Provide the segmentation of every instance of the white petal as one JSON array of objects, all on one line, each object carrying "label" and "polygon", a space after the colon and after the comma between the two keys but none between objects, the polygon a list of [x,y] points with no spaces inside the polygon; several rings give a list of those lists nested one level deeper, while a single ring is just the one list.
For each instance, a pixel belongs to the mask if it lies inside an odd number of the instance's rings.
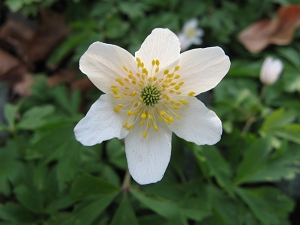
[{"label": "white petal", "polygon": [[166,125],[162,123],[159,124],[159,131],[157,132],[152,128],[148,129],[147,133],[147,137],[145,139],[142,135],[144,131],[144,126],[139,126],[139,124],[136,124],[125,139],[125,148],[129,171],[131,175],[136,182],[140,184],[146,184],[153,183],[157,182],[161,180],[164,174],[170,159],[171,151],[171,135],[172,133]]},{"label": "white petal", "polygon": [[198,25],[198,20],[195,18],[193,18],[189,20],[185,23],[183,28],[184,32],[188,32],[189,29],[196,29],[196,28]]},{"label": "white petal", "polygon": [[87,51],[84,53],[79,62],[79,66],[81,71],[88,76],[90,80],[94,83],[94,85],[102,91],[106,93],[111,92],[110,88],[112,84],[116,78],[126,76],[126,71],[122,68],[125,66],[134,73],[136,66],[134,57],[127,51],[117,46],[103,43],[101,42],[96,42],[91,44]]},{"label": "white petal", "polygon": [[188,141],[196,143],[198,145],[202,145],[206,144],[208,145],[212,145],[216,143],[220,140],[222,132],[222,124],[220,120],[216,114],[212,111],[207,108],[201,101],[194,97],[185,97],[184,100],[188,101],[188,105],[181,106],[180,108],[176,113],[180,115],[180,119],[175,121],[169,125],[170,129],[178,136]]},{"label": "white petal", "polygon": [[92,106],[84,118],[80,120],[74,129],[75,136],[77,140],[86,146],[91,146],[106,140],[116,137],[120,139],[125,137],[128,133],[127,129],[123,129],[123,122],[127,119],[126,113],[122,113],[120,112],[116,113],[113,109],[115,106],[113,97],[107,94],[103,94]]},{"label": "white petal", "polygon": [[179,59],[180,55],[180,45],[179,41],[177,37],[173,32],[168,29],[156,28],[152,32],[145,40],[141,46],[141,47],[135,54],[135,56],[140,58],[144,63],[147,69],[152,67],[152,60],[157,58],[160,62],[160,68],[164,68],[175,61]]},{"label": "white petal", "polygon": [[230,61],[228,57],[220,47],[212,47],[208,48],[203,48],[195,49],[182,53],[179,63],[180,67],[179,73],[182,79],[185,83],[180,90],[184,93],[188,93],[192,91],[198,94],[209,90],[215,87],[219,83],[229,70],[230,66]]},{"label": "white petal", "polygon": [[179,41],[180,43],[181,51],[184,51],[189,48],[192,44],[191,40],[183,33],[179,33],[181,34],[178,34]]}]

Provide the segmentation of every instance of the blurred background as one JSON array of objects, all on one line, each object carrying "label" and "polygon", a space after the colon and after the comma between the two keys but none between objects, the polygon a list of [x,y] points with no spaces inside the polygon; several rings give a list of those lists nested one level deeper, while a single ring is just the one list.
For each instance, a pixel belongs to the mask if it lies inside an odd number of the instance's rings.
[{"label": "blurred background", "polygon": [[[300,53],[300,0],[221,0],[165,0],[131,0],[127,1],[115,0],[2,0],[0,4],[0,225],[120,225],[124,224],[201,225],[300,225],[300,116]],[[231,60],[232,64],[229,72],[216,88],[198,96],[208,107],[216,112],[223,124],[222,140],[214,146],[199,146],[185,141],[173,135],[171,160],[162,181],[142,187],[126,176],[127,165],[123,140],[113,139],[91,147],[84,147],[74,139],[73,128],[101,93],[78,68],[78,61],[89,45],[96,41],[117,45],[134,54],[147,36],[156,27],[168,28],[178,35],[183,51],[214,46],[222,47]]]}]

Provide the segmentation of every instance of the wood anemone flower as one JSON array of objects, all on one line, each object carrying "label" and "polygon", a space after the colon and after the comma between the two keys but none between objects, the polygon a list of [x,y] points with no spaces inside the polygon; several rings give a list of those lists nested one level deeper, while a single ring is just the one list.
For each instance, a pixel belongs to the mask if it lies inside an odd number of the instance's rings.
[{"label": "wood anemone flower", "polygon": [[88,76],[95,86],[105,93],[93,104],[84,118],[76,125],[74,132],[77,140],[88,147],[115,137],[120,139],[125,138],[125,148],[129,171],[134,180],[140,184],[154,183],[162,179],[170,159],[172,131],[178,136],[188,141],[201,145],[207,144],[212,146],[220,140],[222,132],[222,123],[216,114],[208,108],[194,96],[211,89],[217,85],[229,70],[230,61],[220,47],[215,47],[191,50],[180,54],[180,44],[176,35],[168,29],[157,28],[146,38],[141,47],[133,56],[125,50],[117,46],[98,42],[93,43],[83,55],[80,60],[80,70]]}]

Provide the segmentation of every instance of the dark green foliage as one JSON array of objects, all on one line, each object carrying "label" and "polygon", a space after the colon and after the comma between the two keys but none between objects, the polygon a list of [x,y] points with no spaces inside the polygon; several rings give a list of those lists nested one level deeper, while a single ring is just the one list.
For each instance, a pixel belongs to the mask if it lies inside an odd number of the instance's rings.
[{"label": "dark green foliage", "polygon": [[[250,24],[261,19],[274,17],[279,6],[299,2],[290,0],[242,1],[146,0],[142,1],[134,0],[129,1],[113,0],[101,1],[69,0],[62,11],[72,32],[60,46],[56,48],[45,64],[50,67],[57,64],[67,57],[72,56],[67,65],[77,66],[78,60],[92,42],[99,41],[118,45],[133,53],[138,49],[145,38],[154,27],[167,27],[177,34],[186,20],[195,17],[199,19],[199,27],[204,30],[203,44],[199,47],[221,46],[230,57],[232,64],[229,73],[213,90],[211,106],[223,123],[222,140],[214,146],[198,146],[188,143],[173,135],[172,154],[170,163],[162,180],[155,184],[140,186],[133,181],[129,185],[125,181],[127,165],[123,140],[113,139],[92,147],[85,147],[75,140],[73,128],[96,98],[100,97],[100,91],[89,92],[82,108],[82,95],[77,91],[70,92],[67,86],[46,87],[45,74],[36,75],[38,82],[34,85],[31,96],[15,104],[7,103],[2,111],[6,121],[0,124],[1,139],[0,144],[0,225],[129,225],[141,224],[146,225],[158,224],[167,225],[258,225],[290,225],[289,214],[293,212],[295,204],[294,193],[284,192],[278,186],[281,181],[298,183],[295,177],[299,176],[300,150],[299,96],[300,88],[300,46],[297,42],[300,32],[296,33],[294,41],[288,46],[270,46],[261,53],[251,54],[237,41],[237,34]],[[284,71],[276,84],[264,88],[259,79],[259,71],[264,58],[269,54],[284,61]],[[26,15],[36,16],[39,7],[52,8],[61,1],[55,0],[6,0],[4,5],[12,11],[20,11]]]}]

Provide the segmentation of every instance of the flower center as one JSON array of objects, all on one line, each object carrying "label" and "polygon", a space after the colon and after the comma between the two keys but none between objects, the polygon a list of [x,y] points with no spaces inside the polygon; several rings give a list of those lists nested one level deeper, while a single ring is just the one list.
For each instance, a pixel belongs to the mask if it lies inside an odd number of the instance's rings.
[{"label": "flower center", "polygon": [[191,28],[188,30],[188,35],[186,35],[190,38],[196,37],[195,36],[195,32],[196,34],[195,29]]},{"label": "flower center", "polygon": [[156,86],[152,85],[147,85],[149,86],[144,87],[141,93],[141,97],[144,103],[148,106],[153,106],[158,103],[158,102],[161,98],[161,91],[158,90]]}]

